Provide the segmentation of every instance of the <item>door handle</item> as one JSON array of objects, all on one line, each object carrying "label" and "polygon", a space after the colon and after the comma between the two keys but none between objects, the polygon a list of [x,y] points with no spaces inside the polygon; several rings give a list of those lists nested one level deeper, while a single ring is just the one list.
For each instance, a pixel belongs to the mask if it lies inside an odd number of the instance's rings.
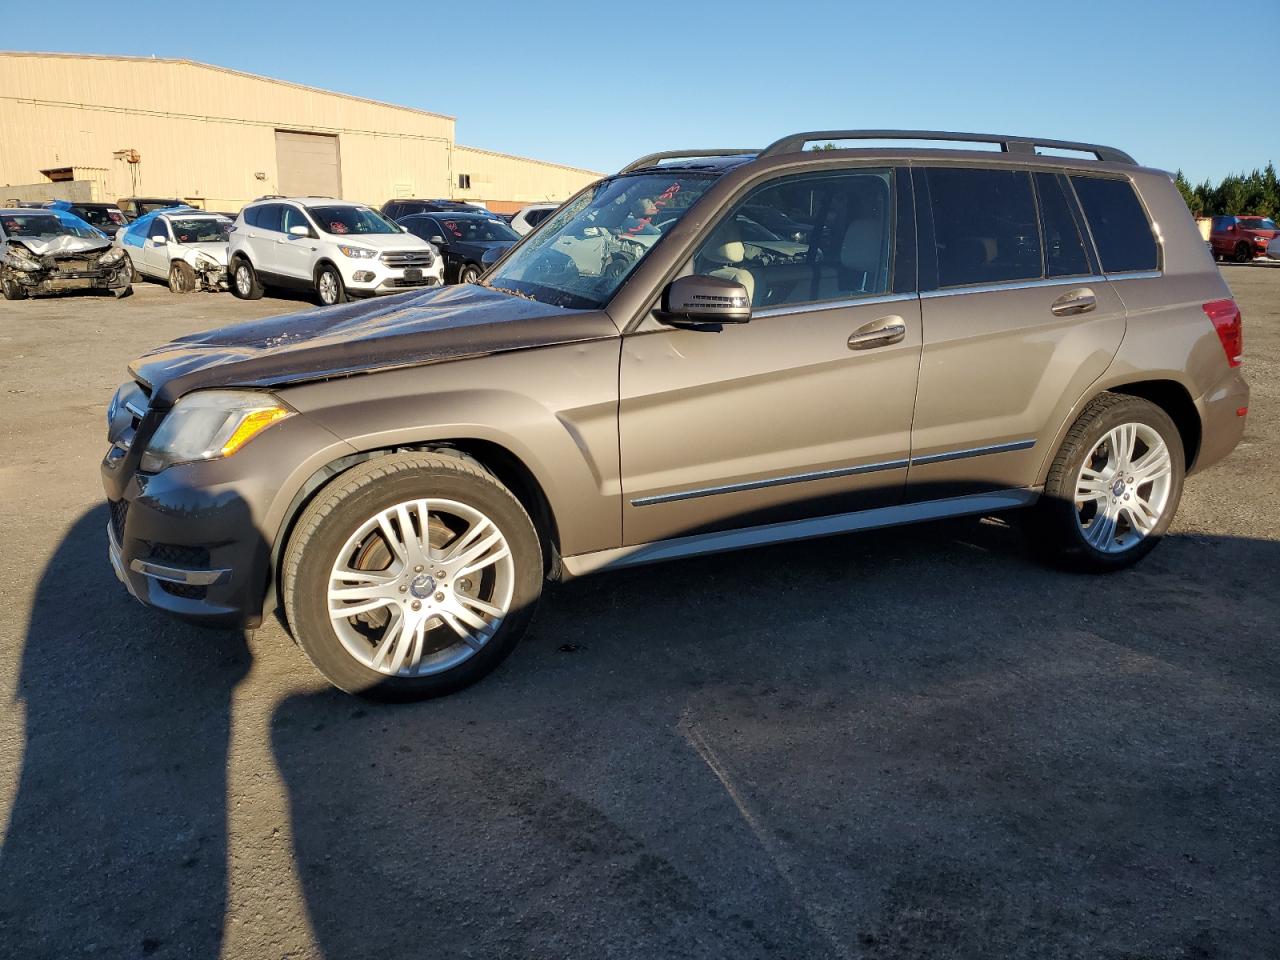
[{"label": "door handle", "polygon": [[890,315],[867,323],[855,330],[848,339],[847,344],[850,350],[865,350],[895,344],[905,339],[907,328],[902,316]]},{"label": "door handle", "polygon": [[1070,316],[1082,314],[1096,309],[1097,301],[1093,291],[1089,288],[1078,288],[1065,293],[1054,301],[1050,308],[1052,313],[1057,316]]}]

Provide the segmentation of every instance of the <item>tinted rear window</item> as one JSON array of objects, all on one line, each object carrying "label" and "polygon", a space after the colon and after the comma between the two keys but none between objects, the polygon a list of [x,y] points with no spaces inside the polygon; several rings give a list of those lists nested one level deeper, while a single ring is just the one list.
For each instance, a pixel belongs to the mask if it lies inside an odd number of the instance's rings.
[{"label": "tinted rear window", "polygon": [[1076,175],[1071,179],[1087,220],[1105,273],[1154,270],[1158,268],[1158,252],[1154,233],[1133,187],[1127,180]]},{"label": "tinted rear window", "polygon": [[1045,251],[1045,276],[1052,278],[1084,275],[1089,272],[1088,256],[1061,177],[1055,174],[1037,173],[1035,179],[1040,205],[1042,234]]},{"label": "tinted rear window", "polygon": [[930,168],[927,173],[931,198],[938,263],[938,284],[943,287],[1036,279],[1042,276],[1040,233],[1030,175],[1027,171],[960,168]]}]

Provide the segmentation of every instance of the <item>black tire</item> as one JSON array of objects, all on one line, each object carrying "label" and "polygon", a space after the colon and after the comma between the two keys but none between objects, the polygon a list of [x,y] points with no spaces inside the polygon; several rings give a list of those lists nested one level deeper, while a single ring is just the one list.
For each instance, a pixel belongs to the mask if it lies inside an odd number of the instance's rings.
[{"label": "black tire", "polygon": [[239,299],[248,300],[254,300],[261,299],[265,291],[257,276],[256,271],[247,258],[241,256],[235,258],[232,262],[230,280],[230,288],[233,295]]},{"label": "black tire", "polygon": [[1235,250],[1235,261],[1242,264],[1251,262],[1253,258],[1252,251],[1247,243],[1239,243]]},{"label": "black tire", "polygon": [[[1175,424],[1163,409],[1141,398],[1105,392],[1093,400],[1072,425],[1048,473],[1043,496],[1033,512],[1033,522],[1030,527],[1034,547],[1048,560],[1069,568],[1092,573],[1108,572],[1125,568],[1135,563],[1156,547],[1172,522],[1182,493],[1186,460],[1181,436]],[[1140,424],[1152,428],[1166,444],[1171,462],[1170,485],[1162,512],[1149,533],[1132,545],[1117,552],[1103,552],[1089,543],[1082,525],[1082,508],[1077,506],[1077,481],[1085,462],[1111,430],[1123,424]]]},{"label": "black tire", "polygon": [[129,271],[130,281],[132,283],[141,283],[143,279],[142,275],[137,271],[132,262],[131,258],[126,253],[125,260],[126,267]]},{"label": "black tire", "polygon": [[475,283],[478,279],[481,273],[480,268],[474,264],[463,264],[459,269],[458,280],[458,284],[466,284]]},{"label": "black tire", "polygon": [[[447,694],[476,682],[502,663],[526,631],[542,589],[543,563],[538,533],[521,504],[497,479],[475,463],[447,453],[407,453],[383,457],[352,468],[322,489],[298,520],[285,551],[281,575],[281,593],[289,631],[314,665],[333,685],[349,693],[396,701],[426,699]],[[496,632],[466,660],[440,672],[423,676],[388,676],[359,661],[343,644],[328,613],[328,584],[333,565],[351,534],[381,510],[425,496],[461,502],[485,514],[505,537],[514,563],[514,585],[509,611]]]},{"label": "black tire", "polygon": [[0,292],[2,292],[4,299],[8,301],[14,301],[26,299],[27,295],[27,291],[16,281],[6,277],[0,281]]},{"label": "black tire", "polygon": [[170,292],[177,294],[185,294],[195,291],[197,283],[194,269],[184,261],[176,260],[171,263],[168,281]]},{"label": "black tire", "polygon": [[341,274],[336,267],[330,264],[322,264],[315,272],[315,291],[318,302],[323,306],[330,306],[347,302],[348,298]]}]

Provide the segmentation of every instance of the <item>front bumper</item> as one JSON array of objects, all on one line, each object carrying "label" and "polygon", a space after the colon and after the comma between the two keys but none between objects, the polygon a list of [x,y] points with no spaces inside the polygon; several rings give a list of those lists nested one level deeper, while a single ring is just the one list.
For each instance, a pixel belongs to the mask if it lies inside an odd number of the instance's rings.
[{"label": "front bumper", "polygon": [[327,431],[302,415],[286,418],[228,458],[175,465],[155,474],[138,472],[141,451],[164,417],[160,411],[148,410],[135,417],[135,426],[107,451],[100,469],[110,514],[107,536],[107,554],[114,571],[131,595],[143,603],[189,621],[217,627],[256,627],[261,622],[271,595],[272,549],[282,521],[282,506],[289,504],[298,483],[296,472],[306,473],[313,457],[325,462],[352,450]]},{"label": "front bumper", "polygon": [[378,260],[347,260],[339,265],[347,292],[359,296],[372,296],[397,293],[441,285],[443,281],[443,257],[436,257],[431,267],[420,268],[417,276],[406,277],[406,269],[401,267],[390,267]]},{"label": "front bumper", "polygon": [[130,272],[124,262],[118,265],[102,268],[93,267],[89,268],[65,269],[56,266],[37,271],[21,271],[5,267],[5,276],[15,281],[31,296],[47,295],[87,289],[114,290],[126,287],[130,284]]}]

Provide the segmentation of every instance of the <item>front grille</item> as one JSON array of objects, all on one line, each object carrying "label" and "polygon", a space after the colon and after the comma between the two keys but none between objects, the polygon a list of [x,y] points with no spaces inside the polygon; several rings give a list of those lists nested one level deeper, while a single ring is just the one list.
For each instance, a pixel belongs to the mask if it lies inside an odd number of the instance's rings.
[{"label": "front grille", "polygon": [[109,501],[110,521],[113,533],[118,543],[123,543],[123,533],[129,505],[128,501],[121,500],[119,501]]},{"label": "front grille", "polygon": [[394,287],[413,288],[417,287],[434,285],[436,282],[436,277],[424,277],[419,280],[409,280],[402,278],[390,278],[385,282],[385,286]]},{"label": "front grille", "polygon": [[96,272],[100,269],[96,261],[84,258],[57,258],[53,264],[55,270],[62,273],[77,272],[75,273]]},{"label": "front grille", "polygon": [[210,553],[208,548],[200,546],[189,546],[159,543],[151,543],[149,559],[161,564],[170,565],[191,569],[207,569],[210,564]]},{"label": "front grille", "polygon": [[394,251],[382,254],[381,260],[384,265],[397,268],[408,267],[429,267],[434,264],[435,258],[431,251]]}]

